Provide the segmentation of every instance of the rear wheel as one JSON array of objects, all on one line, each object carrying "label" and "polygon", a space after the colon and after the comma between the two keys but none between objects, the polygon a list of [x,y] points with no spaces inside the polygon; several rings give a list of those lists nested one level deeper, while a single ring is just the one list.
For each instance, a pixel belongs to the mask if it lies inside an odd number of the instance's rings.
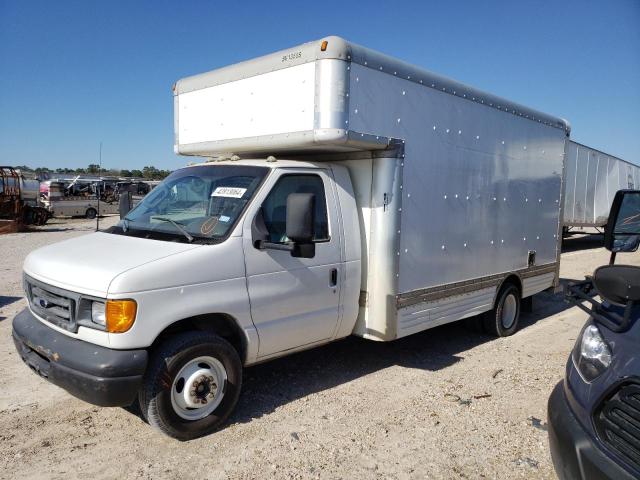
[{"label": "rear wheel", "polygon": [[179,440],[188,440],[212,433],[224,423],[233,410],[237,402],[241,387],[242,365],[236,350],[225,340],[212,333],[204,332],[188,332],[176,336],[162,343],[152,357],[145,379],[144,385],[139,394],[139,401],[142,412],[151,425],[168,435]]},{"label": "rear wheel", "polygon": [[517,331],[520,312],[520,293],[518,288],[514,284],[510,283],[502,287],[498,295],[495,308],[485,314],[483,321],[484,330],[488,333],[500,337],[504,337],[512,335]]},{"label": "rear wheel", "polygon": [[95,219],[97,215],[97,211],[93,208],[88,208],[85,214],[85,217],[88,219]]}]

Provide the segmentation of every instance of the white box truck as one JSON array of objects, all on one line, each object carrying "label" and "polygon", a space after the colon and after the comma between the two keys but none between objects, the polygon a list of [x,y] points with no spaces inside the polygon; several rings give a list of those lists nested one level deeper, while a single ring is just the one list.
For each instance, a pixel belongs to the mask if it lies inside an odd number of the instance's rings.
[{"label": "white box truck", "polygon": [[224,422],[238,401],[243,367],[354,335],[377,341],[390,341],[449,322],[469,318],[500,337],[515,333],[522,301],[557,284],[560,249],[563,155],[569,131],[567,122],[480,91],[336,37],[328,37],[305,45],[179,81],[174,87],[176,153],[208,157],[207,161],[175,171],[113,228],[36,250],[24,262],[24,287],[30,306],[13,320],[13,337],[23,360],[36,372],[80,398],[99,405],[127,405],[137,400],[149,423],[175,438],[188,439],[212,432]]},{"label": "white box truck", "polygon": [[624,189],[634,189],[640,187],[640,169],[637,165],[573,141],[568,141],[566,148],[565,188],[563,224],[567,232],[577,228],[604,228],[607,223],[610,209],[617,191]]}]

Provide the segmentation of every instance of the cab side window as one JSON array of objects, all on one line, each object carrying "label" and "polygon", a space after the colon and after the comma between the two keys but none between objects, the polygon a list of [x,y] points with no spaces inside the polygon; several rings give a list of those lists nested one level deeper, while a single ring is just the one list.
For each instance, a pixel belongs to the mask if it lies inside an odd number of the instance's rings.
[{"label": "cab side window", "polygon": [[329,240],[326,200],[323,180],[317,175],[308,174],[304,175],[286,175],[280,178],[263,203],[262,210],[265,224],[269,233],[269,241],[275,243],[284,243],[288,241],[286,234],[286,208],[288,195],[292,193],[311,193],[315,194],[315,229],[314,241],[319,242]]}]

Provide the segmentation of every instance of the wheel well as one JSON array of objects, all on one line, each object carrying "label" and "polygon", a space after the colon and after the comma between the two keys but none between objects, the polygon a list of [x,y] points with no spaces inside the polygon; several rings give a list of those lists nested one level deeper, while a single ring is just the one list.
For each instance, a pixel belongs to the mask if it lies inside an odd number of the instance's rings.
[{"label": "wheel well", "polygon": [[510,274],[502,281],[496,291],[494,299],[494,307],[500,293],[506,285],[510,284],[515,285],[519,292],[521,298],[523,289],[521,280],[519,276],[515,274]]},{"label": "wheel well", "polygon": [[227,314],[219,313],[213,313],[194,316],[177,321],[167,327],[158,335],[151,348],[154,348],[165,339],[171,335],[183,332],[196,330],[213,332],[226,340],[235,348],[243,363],[246,359],[247,343],[246,337],[236,321],[233,317]]}]

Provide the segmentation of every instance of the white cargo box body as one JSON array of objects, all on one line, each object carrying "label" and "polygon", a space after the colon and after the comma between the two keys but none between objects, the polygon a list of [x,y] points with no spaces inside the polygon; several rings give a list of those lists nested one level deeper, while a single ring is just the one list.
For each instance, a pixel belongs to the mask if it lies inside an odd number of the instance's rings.
[{"label": "white cargo box body", "polygon": [[640,187],[640,167],[629,162],[575,142],[567,141],[566,164],[564,218],[563,222],[566,227],[602,227],[606,225],[611,205],[616,192],[621,189],[632,189]]},{"label": "white cargo box body", "polygon": [[[332,36],[291,49],[179,81],[175,89],[175,152],[182,154],[213,156],[225,152],[244,156],[310,153],[342,152],[342,157],[363,158],[346,161],[356,193],[363,236],[361,313],[355,332],[369,338],[391,339],[491,309],[499,286],[508,274],[520,277],[524,298],[554,285],[558,268],[564,147],[570,128],[565,121],[521,106]],[[323,40],[328,43],[326,51],[320,51]]]}]

